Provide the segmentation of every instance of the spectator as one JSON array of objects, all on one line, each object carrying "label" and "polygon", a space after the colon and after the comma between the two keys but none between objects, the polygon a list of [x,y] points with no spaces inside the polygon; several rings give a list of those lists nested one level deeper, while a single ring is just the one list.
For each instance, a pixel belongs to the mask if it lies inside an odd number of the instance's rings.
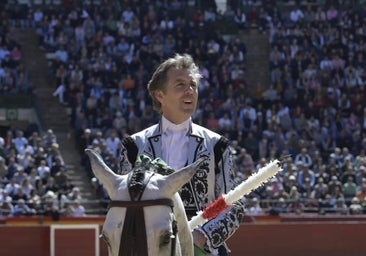
[{"label": "spectator", "polygon": [[42,179],[46,177],[46,176],[45,172],[46,173],[50,174],[50,167],[46,165],[46,160],[41,160],[40,164],[37,168],[37,172],[38,176]]},{"label": "spectator", "polygon": [[46,191],[45,188],[45,184],[43,184],[43,180],[39,177],[35,179],[35,183],[34,188],[36,191],[36,192],[39,196],[43,196],[44,195]]},{"label": "spectator", "polygon": [[363,202],[363,201],[366,196],[366,182],[362,182],[362,183],[357,189],[355,197],[357,198],[359,202]]},{"label": "spectator", "polygon": [[242,9],[238,8],[235,13],[234,20],[236,23],[239,29],[242,30],[246,28],[247,26],[247,18],[246,14]]},{"label": "spectator", "polygon": [[113,122],[113,127],[116,131],[120,131],[124,128],[127,128],[128,124],[125,118],[120,111],[117,111],[116,115],[112,122]]},{"label": "spectator", "polygon": [[341,183],[336,175],[333,175],[328,183],[328,185],[329,193],[333,193],[333,192],[337,187],[340,191],[342,188],[342,183]]},{"label": "spectator", "polygon": [[327,195],[329,191],[328,190],[328,186],[324,181],[323,177],[319,177],[317,180],[316,185],[315,183],[314,188],[311,195],[311,198],[317,199],[322,198],[320,199],[324,199],[326,195]]},{"label": "spectator", "polygon": [[326,12],[326,16],[327,20],[331,21],[331,22],[337,19],[338,17],[338,11],[333,4],[332,4]]},{"label": "spectator", "polygon": [[258,151],[258,145],[259,143],[257,139],[252,131],[249,131],[247,134],[246,138],[244,138],[243,143],[243,147],[247,150],[248,154],[250,154],[253,158],[257,159],[258,157],[259,152]]},{"label": "spectator", "polygon": [[10,177],[9,183],[6,184],[4,188],[4,189],[8,195],[12,197],[13,195],[17,194],[17,192],[20,187],[20,185],[15,182],[15,178],[13,176],[11,179]]},{"label": "spectator", "polygon": [[53,177],[62,169],[66,169],[66,167],[63,162],[63,158],[62,160],[61,156],[57,156],[56,158],[55,156],[55,161],[51,163],[50,171],[50,175]]},{"label": "spectator", "polygon": [[[208,23],[216,21],[216,10],[211,6],[209,7],[208,8],[204,10],[204,20],[207,24]],[[242,20],[240,15],[238,22],[240,23]]]},{"label": "spectator", "polygon": [[[33,157],[35,154],[34,150],[33,150],[26,149],[24,155],[18,155],[18,161],[20,170],[21,169],[23,168],[25,172],[25,173],[29,173],[29,169],[31,169],[34,165],[34,161],[35,163],[34,157]],[[33,151],[33,153],[31,152]]]},{"label": "spectator", "polygon": [[86,215],[85,211],[85,207],[84,206],[80,204],[79,200],[74,200],[70,202],[69,207],[69,213],[68,215],[72,217],[82,217]]},{"label": "spectator", "polygon": [[18,153],[23,154],[24,154],[25,149],[28,142],[28,141],[24,136],[24,132],[22,130],[18,130],[17,132],[16,130],[16,136],[13,140],[14,145]]},{"label": "spectator", "polygon": [[37,169],[34,167],[33,167],[29,169],[28,179],[30,183],[34,188],[35,184],[35,182],[37,179],[41,179],[40,178],[38,175]]},{"label": "spectator", "polygon": [[61,186],[60,193],[64,194],[65,195],[69,195],[74,189],[75,185],[73,184],[71,179],[69,178],[67,178],[66,183]]},{"label": "spectator", "polygon": [[52,129],[48,129],[46,133],[42,138],[42,144],[45,149],[47,149],[52,146],[53,143],[57,143],[57,137],[54,133]]},{"label": "spectator", "polygon": [[66,90],[66,88],[64,84],[59,84],[55,91],[54,91],[52,95],[55,96],[59,97],[58,98],[59,103],[63,104],[65,102],[64,99],[65,94]]},{"label": "spectator", "polygon": [[346,200],[349,200],[356,196],[357,188],[357,186],[355,182],[354,183],[354,178],[351,176],[349,176],[347,180],[348,181],[344,183],[343,186],[342,190]]},{"label": "spectator", "polygon": [[222,15],[225,20],[230,21],[234,21],[235,16],[235,12],[230,4],[228,4],[230,3],[226,4],[226,8],[223,13]]},{"label": "spectator", "polygon": [[22,184],[21,182],[20,187],[25,195],[26,195],[28,199],[30,199],[31,193],[32,189],[33,191],[33,186],[30,182],[30,181],[28,177],[24,179],[23,178]]},{"label": "spectator", "polygon": [[296,155],[294,160],[296,164],[301,166],[304,165],[310,168],[313,165],[311,156],[308,153],[307,148],[302,148],[300,153]]},{"label": "spectator", "polygon": [[349,213],[352,215],[361,214],[363,213],[363,209],[359,199],[357,197],[353,197],[355,198],[352,198],[351,203],[349,207]]},{"label": "spectator", "polygon": [[304,14],[299,5],[295,5],[291,11],[290,12],[290,20],[295,24],[299,22],[301,22],[304,17]]},{"label": "spectator", "polygon": [[49,190],[48,192],[44,194],[41,198],[42,204],[42,209],[40,210],[44,216],[48,216],[52,217],[53,220],[58,220],[59,218],[60,213],[60,209],[58,205],[57,198],[56,194],[53,191]]},{"label": "spectator", "polygon": [[19,199],[23,199],[25,202],[28,201],[29,198],[27,194],[25,194],[22,187],[20,185],[19,188],[18,188],[16,193],[12,195],[12,199],[15,201],[18,201]]},{"label": "spectator", "polygon": [[70,193],[67,194],[68,201],[69,200],[73,201],[76,200],[82,200],[82,195],[81,197],[80,189],[77,187],[73,187]]},{"label": "spectator", "polygon": [[1,189],[0,192],[0,206],[2,203],[9,202],[11,203],[12,202],[12,198],[5,189]]},{"label": "spectator", "polygon": [[64,45],[62,44],[60,44],[58,49],[54,52],[54,55],[57,61],[61,61],[60,62],[65,64],[67,63],[69,59],[68,52],[66,50]]},{"label": "spectator", "polygon": [[345,204],[345,199],[343,198],[338,198],[336,202],[335,209],[335,213],[336,213],[344,215],[348,215],[349,213],[349,209],[346,203]]},{"label": "spectator", "polygon": [[14,176],[15,183],[20,184],[22,184],[23,180],[27,178],[28,176],[27,172],[26,174],[23,167],[21,166],[19,166],[16,173],[15,172],[13,178]]},{"label": "spectator", "polygon": [[259,215],[264,213],[264,211],[261,206],[258,198],[255,197],[250,200],[249,200],[247,208],[248,209],[247,212],[248,215]]},{"label": "spectator", "polygon": [[333,199],[332,198],[330,194],[327,194],[324,199],[320,199],[319,206],[319,213],[322,214],[330,213],[334,213],[335,206],[335,202],[331,200]]},{"label": "spectator", "polygon": [[299,162],[297,168],[298,166],[298,183],[300,187],[301,188],[306,189],[306,181],[308,178],[309,185],[313,188],[315,184],[315,173],[310,169],[308,168],[310,167],[302,162]]},{"label": "spectator", "polygon": [[0,216],[11,216],[11,215],[14,211],[14,207],[12,203],[11,204],[12,199],[11,198],[4,201],[5,202],[0,203]]},{"label": "spectator", "polygon": [[15,216],[28,216],[35,215],[36,213],[35,209],[31,208],[26,204],[24,199],[19,199],[14,207],[11,212],[10,215]]},{"label": "spectator", "polygon": [[[289,200],[290,202],[288,206],[289,211],[294,213],[296,214],[300,214],[304,212],[305,210],[305,206],[303,202],[300,197],[294,197],[294,198]],[[292,191],[295,191],[296,187],[293,187],[294,188],[290,190]]]},{"label": "spectator", "polygon": [[218,120],[218,127],[221,132],[228,132],[232,131],[233,127],[233,120],[229,117],[229,113],[225,112],[222,117],[221,116]]},{"label": "spectator", "polygon": [[106,138],[106,143],[107,149],[111,151],[116,158],[117,156],[119,147],[121,142],[118,136],[117,137],[117,132],[114,130],[112,130],[110,134],[111,135]]},{"label": "spectator", "polygon": [[239,127],[239,129],[243,129],[246,131],[247,131],[251,130],[253,125],[257,118],[257,114],[256,111],[254,107],[252,107],[250,102],[247,102],[244,107],[242,107],[239,113],[238,123]]},{"label": "spectator", "polygon": [[325,11],[324,11],[322,6],[320,5],[319,4],[316,8],[315,16],[315,20],[319,22],[320,21],[325,21],[327,18]]},{"label": "spectator", "polygon": [[58,191],[59,191],[67,184],[67,180],[71,179],[70,178],[68,174],[66,173],[66,169],[65,167],[61,167],[55,174],[54,177],[55,181],[55,185],[58,187]]},{"label": "spectator", "polygon": [[284,198],[282,197],[280,197],[276,203],[271,207],[270,214],[276,215],[279,214],[284,213],[288,213],[289,209],[288,208],[288,204]]},{"label": "spectator", "polygon": [[48,177],[45,185],[45,189],[46,193],[49,191],[51,191],[55,193],[57,193],[59,190],[59,188],[55,182],[55,181],[54,177],[50,177],[52,176]]}]

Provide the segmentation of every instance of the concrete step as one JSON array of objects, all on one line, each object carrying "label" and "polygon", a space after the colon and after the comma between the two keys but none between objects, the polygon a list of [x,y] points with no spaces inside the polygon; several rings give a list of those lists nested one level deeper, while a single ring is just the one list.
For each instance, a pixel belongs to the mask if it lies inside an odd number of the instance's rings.
[{"label": "concrete step", "polygon": [[[24,64],[29,73],[29,78],[31,83],[37,86],[36,102],[40,110],[39,116],[43,125],[42,130],[52,129],[57,137],[61,154],[63,158],[73,183],[81,190],[82,197],[89,200],[95,200],[91,184],[90,179],[84,169],[80,164],[80,156],[76,147],[75,137],[71,128],[70,129],[69,109],[59,103],[57,97],[54,97],[52,94],[55,89],[54,82],[48,76],[48,62],[44,53],[38,46],[38,37],[33,29],[15,29],[12,32],[13,35],[21,44],[23,54]],[[99,204],[92,201],[92,203],[86,203],[85,208],[96,208]]]},{"label": "concrete step", "polygon": [[[247,45],[248,51],[246,55],[246,79],[249,85],[249,92],[252,97],[257,97],[266,86],[269,85],[270,77],[269,70],[269,64],[268,60],[270,47],[269,43],[268,36],[263,34],[255,28],[246,30],[241,34],[243,42]],[[261,88],[258,88],[259,84]]]}]

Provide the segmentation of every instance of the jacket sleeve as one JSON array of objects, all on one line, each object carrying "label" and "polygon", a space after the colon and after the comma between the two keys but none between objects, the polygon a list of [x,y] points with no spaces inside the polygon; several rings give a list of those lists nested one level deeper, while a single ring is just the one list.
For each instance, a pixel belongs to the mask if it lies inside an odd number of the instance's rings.
[{"label": "jacket sleeve", "polygon": [[[201,230],[205,235],[207,239],[207,244],[210,250],[214,250],[223,245],[226,240],[231,237],[240,226],[244,216],[244,198],[231,205],[221,213],[201,226]],[[235,173],[231,150],[227,140],[222,137],[215,146],[215,150],[216,180],[215,188],[216,198],[227,193],[237,185],[235,182]]]}]

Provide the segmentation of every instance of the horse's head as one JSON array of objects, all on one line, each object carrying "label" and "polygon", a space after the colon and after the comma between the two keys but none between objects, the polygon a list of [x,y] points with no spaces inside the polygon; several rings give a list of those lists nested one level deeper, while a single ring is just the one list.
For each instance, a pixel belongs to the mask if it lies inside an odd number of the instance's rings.
[{"label": "horse's head", "polygon": [[[162,168],[162,165],[145,157],[141,157],[139,162],[135,164],[135,168],[128,175],[119,175],[114,173],[104,162],[99,154],[92,150],[86,149],[94,173],[104,186],[111,200],[111,206],[107,214],[103,229],[103,236],[107,243],[110,256],[125,255],[174,255],[193,255],[193,243],[183,205],[177,192],[184,184],[188,182],[204,161],[205,158],[201,158],[194,163],[181,169],[164,176],[156,173],[156,169]],[[176,223],[178,227],[178,233],[176,233]]]}]

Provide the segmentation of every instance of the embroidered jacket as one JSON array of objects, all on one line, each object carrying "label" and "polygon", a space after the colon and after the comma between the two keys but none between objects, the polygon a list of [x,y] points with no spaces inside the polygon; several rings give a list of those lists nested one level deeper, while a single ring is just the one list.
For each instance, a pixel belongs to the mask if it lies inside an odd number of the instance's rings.
[{"label": "embroidered jacket", "polygon": [[[204,155],[210,157],[207,161],[206,167],[198,171],[194,176],[189,183],[183,186],[180,192],[181,197],[185,207],[188,219],[195,215],[198,210],[202,210],[210,203],[223,194],[228,192],[235,187],[234,178],[235,173],[229,143],[227,139],[212,131],[191,122],[190,129],[188,133],[189,140],[187,164],[193,163],[197,159]],[[242,202],[237,202],[230,206],[215,218],[205,223],[200,229],[207,237],[210,250],[214,251],[224,243],[239,227],[244,214],[244,207]],[[122,140],[122,144],[127,151],[127,156],[130,163],[134,163],[138,155],[144,154],[150,157],[151,159],[162,158],[162,132],[161,123],[150,127]],[[125,166],[122,171],[123,175],[131,169]]]}]

